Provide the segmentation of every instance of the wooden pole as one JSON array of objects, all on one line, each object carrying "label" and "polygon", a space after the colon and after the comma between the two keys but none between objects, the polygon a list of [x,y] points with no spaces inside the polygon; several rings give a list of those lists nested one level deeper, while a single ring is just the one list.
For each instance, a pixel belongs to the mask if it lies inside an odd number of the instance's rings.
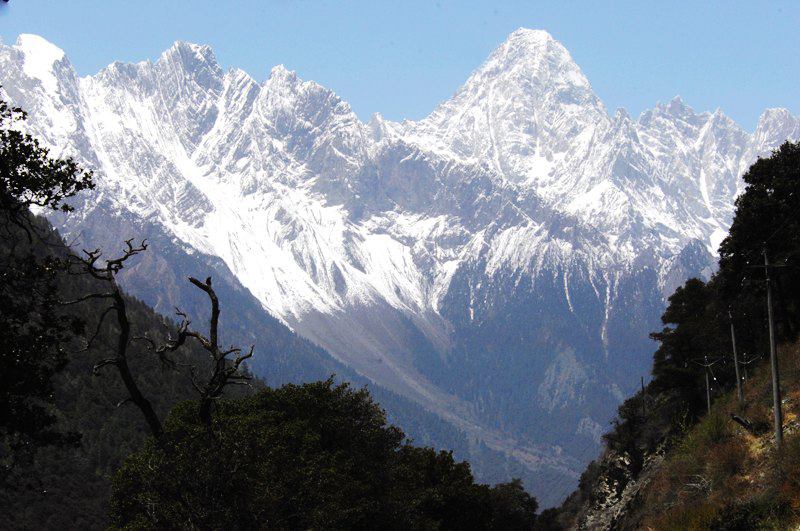
[{"label": "wooden pole", "polygon": [[774,320],[772,305],[772,292],[770,274],[770,266],[765,245],[763,253],[766,279],[768,319],[769,330],[770,352],[773,394],[774,420],[776,447],[781,448],[783,440],[782,417],[781,394],[779,382],[779,370],[775,339]]},{"label": "wooden pole", "polygon": [[744,400],[742,382],[740,375],[738,357],[736,345],[736,339],[734,326],[731,311],[729,310],[728,312],[730,323],[731,336],[736,380],[738,402],[741,407],[744,403]]}]

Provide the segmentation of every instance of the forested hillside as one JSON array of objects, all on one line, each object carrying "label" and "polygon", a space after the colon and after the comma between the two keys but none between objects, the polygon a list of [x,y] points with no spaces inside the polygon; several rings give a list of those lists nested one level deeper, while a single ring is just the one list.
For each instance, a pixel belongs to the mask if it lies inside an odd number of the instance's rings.
[{"label": "forested hillside", "polygon": [[[129,402],[119,405],[129,394],[112,366],[93,371],[94,365],[115,351],[118,328],[113,320],[106,318],[89,350],[82,352],[84,337],[94,333],[94,329],[107,305],[105,301],[89,300],[76,309],[65,310],[83,321],[85,334],[76,334],[65,347],[65,366],[53,378],[53,414],[60,432],[78,434],[77,442],[65,446],[45,445],[37,448],[21,462],[9,463],[0,492],[0,505],[3,509],[4,526],[15,528],[83,529],[105,527],[111,475],[117,470],[126,456],[141,446],[149,433],[139,410]],[[188,371],[179,371],[163,365],[144,341],[131,341],[128,354],[130,367],[144,395],[148,397],[159,416],[163,418],[176,403],[196,396]],[[169,333],[175,334],[176,327],[135,299],[126,297],[127,313],[137,335],[163,340]],[[55,255],[64,258],[68,252],[58,236],[43,219],[33,221],[37,231],[47,236],[28,245],[24,231],[14,230],[15,254],[20,260],[30,251],[41,257]],[[90,293],[101,292],[104,286],[84,275],[70,275],[62,271],[53,278],[59,300],[70,301]],[[187,344],[186,349],[176,352],[176,362],[199,364],[206,359],[198,345]],[[0,253],[7,258],[12,251],[7,237],[0,244]],[[246,391],[236,388],[236,395]]]},{"label": "forested hillside", "polygon": [[[734,222],[720,249],[719,270],[708,283],[691,278],[671,296],[663,318],[664,328],[650,336],[661,344],[654,356],[652,381],[640,392],[628,399],[621,407],[613,429],[605,435],[606,448],[601,458],[591,464],[582,476],[578,490],[569,497],[560,509],[548,511],[539,524],[555,528],[696,528],[747,529],[760,526],[784,528],[799,521],[800,494],[796,480],[800,445],[797,419],[800,388],[797,339],[800,306],[800,144],[786,143],[769,158],[759,159],[744,176],[747,189],[737,200]],[[778,362],[785,441],[778,449],[775,435],[767,293],[768,281],[771,286],[775,341],[780,344]],[[738,396],[734,348],[738,362],[738,375],[742,385],[742,400]],[[764,268],[765,260],[776,267],[769,267],[769,282]]]},{"label": "forested hillside", "polygon": [[[3,529],[191,528],[365,528],[377,525],[399,529],[532,529],[538,504],[517,480],[491,487],[475,483],[469,464],[455,461],[452,452],[411,445],[402,430],[390,424],[366,388],[357,390],[330,377],[324,381],[271,388],[246,371],[255,348],[236,348],[221,343],[221,307],[231,313],[214,289],[212,280],[187,279],[205,298],[205,311],[186,313],[177,308],[175,321],[165,318],[120,290],[116,276],[147,254],[147,243],[128,240],[115,249],[71,249],[44,219],[31,214],[30,208],[70,212],[68,199],[93,186],[92,176],[70,159],[54,159],[35,139],[12,126],[26,115],[0,101],[0,326],[5,334],[0,347],[0,511]],[[289,337],[287,354],[313,359],[315,347]],[[440,430],[432,414],[412,415],[416,431]],[[464,438],[455,431],[450,438],[456,445]],[[270,341],[268,334],[255,334],[257,340]]]}]

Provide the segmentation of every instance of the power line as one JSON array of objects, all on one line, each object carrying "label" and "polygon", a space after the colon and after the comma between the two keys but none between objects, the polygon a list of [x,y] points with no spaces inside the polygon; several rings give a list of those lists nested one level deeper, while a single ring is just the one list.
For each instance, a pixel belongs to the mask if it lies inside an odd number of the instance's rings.
[{"label": "power line", "polygon": [[705,368],[705,381],[706,387],[707,409],[707,413],[710,414],[711,412],[711,387],[709,377],[710,373],[716,383],[717,379],[713,374],[711,367],[723,359],[722,358],[718,358],[710,363],[708,360],[707,354],[704,358],[704,362],[702,363],[696,360],[689,360],[689,361]]}]

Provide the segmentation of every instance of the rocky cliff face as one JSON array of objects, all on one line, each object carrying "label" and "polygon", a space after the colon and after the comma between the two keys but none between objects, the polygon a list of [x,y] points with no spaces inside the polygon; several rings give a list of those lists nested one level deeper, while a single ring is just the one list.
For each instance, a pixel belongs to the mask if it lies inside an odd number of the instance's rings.
[{"label": "rocky cliff face", "polygon": [[[477,447],[483,444],[532,472],[533,490],[547,505],[569,492],[585,462],[596,454],[600,435],[618,403],[649,370],[651,347],[646,339],[663,309],[665,296],[688,276],[707,276],[713,266],[713,254],[730,221],[743,169],[786,139],[800,137],[800,120],[784,110],[767,110],[752,135],[719,112],[698,114],[677,98],[633,119],[622,110],[610,116],[565,48],[545,32],[521,29],[513,33],[449,100],[420,122],[393,123],[378,116],[365,125],[335,93],[278,65],[261,84],[240,70],[222,71],[209,47],[178,42],[154,62],[111,65],[94,76],[79,78],[62,51],[37,36],[23,35],[14,46],[0,46],[0,80],[7,97],[30,112],[29,129],[60,155],[72,155],[96,172],[99,187],[72,215],[55,220],[68,236],[113,243],[132,231],[117,219],[159,236],[161,271],[178,267],[177,254],[199,269],[212,263],[228,276],[231,287],[253,298],[264,312],[327,350],[339,363],[429,410],[468,434]],[[131,277],[127,287],[166,313],[176,300],[160,300]]]}]

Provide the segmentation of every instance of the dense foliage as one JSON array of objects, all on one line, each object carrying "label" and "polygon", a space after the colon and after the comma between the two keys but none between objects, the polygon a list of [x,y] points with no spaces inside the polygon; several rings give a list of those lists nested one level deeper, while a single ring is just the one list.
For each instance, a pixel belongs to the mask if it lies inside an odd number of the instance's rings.
[{"label": "dense foliage", "polygon": [[53,280],[57,267],[57,260],[38,259],[35,255],[15,252],[5,247],[0,257],[0,330],[4,331],[0,346],[0,452],[4,471],[1,482],[10,467],[33,448],[40,445],[75,442],[75,434],[60,432],[56,427],[57,418],[52,410],[54,391],[51,377],[64,368],[67,361],[66,348],[73,336],[82,332],[83,322],[79,317],[62,315],[56,311],[57,290]]},{"label": "dense foliage", "polygon": [[162,443],[150,439],[142,450],[128,458],[114,479],[111,514],[119,527],[159,529],[198,527],[202,528],[407,529],[532,529],[537,504],[517,482],[491,487],[475,484],[467,464],[455,462],[451,454],[403,444],[403,432],[387,424],[383,413],[372,401],[366,390],[355,390],[331,381],[262,390],[252,397],[221,402],[210,432],[198,421],[195,402],[187,402],[174,409],[166,423]]},{"label": "dense foliage", "polygon": [[67,158],[52,158],[47,149],[41,146],[37,140],[30,135],[20,131],[19,126],[26,116],[22,110],[11,106],[4,100],[0,100],[0,212],[6,220],[11,220],[27,231],[28,227],[24,219],[28,214],[28,209],[32,206],[67,212],[72,209],[64,200],[83,190],[94,188],[91,172],[84,172],[73,159]]},{"label": "dense foliage", "polygon": [[66,348],[73,336],[81,332],[83,324],[80,318],[58,314],[55,307],[57,292],[53,279],[55,266],[49,260],[39,261],[35,256],[16,253],[6,249],[0,257],[0,327],[3,331],[3,339],[0,344],[0,454],[4,467],[3,480],[9,468],[25,449],[41,445],[74,442],[74,434],[61,433],[55,427],[57,418],[52,411],[54,389],[51,379],[67,362]]},{"label": "dense foliage", "polygon": [[763,302],[763,285],[764,271],[750,266],[763,264],[763,250],[767,252],[771,263],[789,265],[774,276],[777,312],[784,338],[795,335],[800,314],[800,198],[800,143],[786,142],[771,157],[759,159],[745,174],[746,191],[737,199],[735,216],[727,238],[720,245],[719,271],[715,277],[721,299],[751,321],[763,321],[765,306]]},{"label": "dense foliage", "polygon": [[55,159],[30,136],[14,129],[25,117],[23,112],[0,100],[0,263],[0,328],[4,337],[0,344],[0,482],[7,481],[11,469],[15,463],[41,445],[75,443],[77,435],[56,430],[56,417],[52,410],[54,391],[51,378],[64,367],[67,361],[66,348],[73,337],[82,332],[83,322],[78,316],[65,315],[57,310],[59,292],[55,282],[56,273],[63,268],[62,255],[48,251],[47,245],[40,246],[37,251],[28,244],[34,234],[46,242],[51,236],[45,226],[40,233],[27,210],[33,205],[66,211],[71,208],[62,201],[82,190],[92,187],[91,173],[82,172],[71,159]]}]

